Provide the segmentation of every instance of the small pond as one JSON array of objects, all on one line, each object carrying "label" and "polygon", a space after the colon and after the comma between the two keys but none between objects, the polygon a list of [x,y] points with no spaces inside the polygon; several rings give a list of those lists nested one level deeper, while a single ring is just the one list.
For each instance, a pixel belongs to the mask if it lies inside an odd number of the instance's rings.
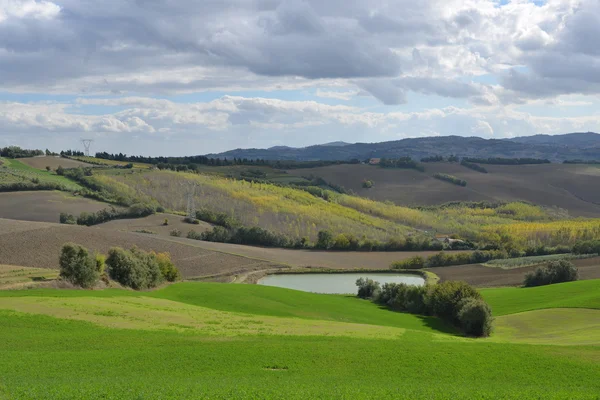
[{"label": "small pond", "polygon": [[424,284],[424,279],[418,275],[404,274],[378,273],[338,273],[334,274],[320,273],[306,273],[302,274],[284,274],[270,275],[258,281],[258,284],[299,290],[308,292],[332,294],[355,294],[357,291],[356,280],[362,277],[372,279],[381,283],[403,283],[420,286]]}]

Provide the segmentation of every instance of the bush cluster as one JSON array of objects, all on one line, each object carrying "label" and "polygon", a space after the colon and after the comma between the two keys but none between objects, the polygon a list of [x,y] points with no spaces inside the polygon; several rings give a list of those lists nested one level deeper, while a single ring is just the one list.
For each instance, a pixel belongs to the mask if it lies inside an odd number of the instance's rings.
[{"label": "bush cluster", "polygon": [[173,282],[181,278],[180,273],[172,262],[168,253],[145,252],[136,248],[126,250],[116,247],[110,249],[107,258],[101,254],[91,255],[85,247],[72,243],[66,243],[62,248],[60,258],[60,276],[64,279],[83,288],[93,288],[100,278],[108,282],[108,277],[126,286],[138,290],[156,287],[165,280]]},{"label": "bush cluster", "polygon": [[67,187],[61,184],[50,182],[42,182],[38,179],[34,177],[35,180],[10,183],[4,183],[0,184],[0,192],[26,191],[49,190],[70,191]]},{"label": "bush cluster", "polygon": [[544,266],[536,268],[535,270],[526,274],[524,282],[524,287],[530,287],[546,285],[557,283],[574,281],[578,279],[578,270],[572,262],[565,260],[556,260],[548,263]]},{"label": "bush cluster", "polygon": [[484,173],[488,173],[487,169],[486,169],[478,164],[471,162],[467,161],[463,159],[461,162],[461,165],[467,168],[469,168],[478,172]]},{"label": "bush cluster", "polygon": [[365,179],[362,182],[362,187],[368,189],[372,188],[374,185],[373,181]]},{"label": "bush cluster", "polygon": [[157,209],[152,205],[139,203],[133,205],[126,209],[117,209],[113,207],[101,210],[95,213],[82,212],[77,218],[70,214],[65,213],[61,213],[59,219],[60,223],[67,224],[74,224],[88,226],[100,224],[112,220],[130,218],[141,218],[156,213]]},{"label": "bush cluster", "polygon": [[196,211],[196,219],[203,221],[229,229],[235,228],[241,225],[235,218],[231,216],[226,213],[221,213],[208,210],[204,208]]},{"label": "bush cluster", "polygon": [[433,176],[434,178],[448,182],[460,186],[464,187],[468,184],[467,183],[466,181],[456,177],[452,175],[440,173],[435,173]]},{"label": "bush cluster", "polygon": [[576,254],[600,254],[600,240],[590,240],[586,241],[581,241],[576,243],[572,248],[572,252]]},{"label": "bush cluster", "polygon": [[471,286],[464,282],[448,281],[433,286],[417,286],[393,283],[388,283],[381,285],[377,282],[370,279],[361,278],[356,281],[359,297],[372,300],[393,310],[423,315],[434,315],[459,327],[467,335],[480,337],[487,336],[491,333],[493,319],[490,307],[482,298],[481,294]]},{"label": "bush cluster", "polygon": [[400,157],[402,158],[395,159],[381,158],[379,166],[383,168],[393,168],[410,169],[414,169],[424,173],[425,167],[415,161],[410,157]]},{"label": "bush cluster", "polygon": [[98,282],[100,275],[95,257],[89,254],[88,250],[81,246],[71,243],[65,243],[62,248],[59,260],[60,268],[60,277],[76,285],[86,288],[91,288]]}]

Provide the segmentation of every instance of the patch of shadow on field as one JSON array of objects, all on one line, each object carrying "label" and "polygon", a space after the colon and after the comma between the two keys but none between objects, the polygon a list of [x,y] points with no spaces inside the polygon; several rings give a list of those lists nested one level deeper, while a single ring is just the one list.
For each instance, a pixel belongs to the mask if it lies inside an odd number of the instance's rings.
[{"label": "patch of shadow on field", "polygon": [[[521,286],[527,273],[536,269],[538,266],[533,266],[510,269],[506,269],[487,267],[480,264],[442,267],[428,268],[427,270],[439,276],[441,281],[453,280],[464,281],[474,286],[479,287]],[[574,260],[574,264],[578,267],[580,280],[600,279],[600,257],[586,259]]]},{"label": "patch of shadow on field", "polygon": [[[406,312],[394,311],[383,305],[379,305],[378,308],[384,311],[388,312],[392,312],[404,314],[408,314],[413,316],[422,322],[423,326],[435,331],[446,334],[463,337],[459,330],[453,326],[436,317],[413,314]],[[348,295],[343,297],[355,298],[355,296]]]}]

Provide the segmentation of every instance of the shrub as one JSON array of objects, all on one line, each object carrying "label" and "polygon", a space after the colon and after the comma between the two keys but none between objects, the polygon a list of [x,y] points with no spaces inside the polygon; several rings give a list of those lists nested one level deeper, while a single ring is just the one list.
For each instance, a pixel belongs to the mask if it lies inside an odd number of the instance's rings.
[{"label": "shrub", "polygon": [[362,182],[362,187],[365,188],[369,189],[373,187],[374,184],[373,183],[371,180],[364,179]]},{"label": "shrub", "polygon": [[169,253],[157,253],[152,252],[149,253],[155,257],[162,275],[164,279],[170,282],[174,282],[181,278],[179,270],[175,266],[171,260]]},{"label": "shrub", "polygon": [[191,238],[201,240],[216,242],[226,243],[231,240],[231,232],[227,229],[223,227],[219,226],[215,226],[211,231],[204,232],[196,237],[191,237],[190,234],[195,231],[191,231],[188,234],[188,238]]},{"label": "shrub", "polygon": [[84,247],[71,243],[66,243],[62,248],[59,261],[60,265],[60,276],[65,279],[74,284],[86,288],[90,288],[95,285],[99,278],[99,274],[97,270],[95,261]]},{"label": "shrub", "polygon": [[372,279],[364,278],[360,278],[355,282],[358,287],[358,297],[365,299],[376,298],[380,289],[380,284]]},{"label": "shrub", "polygon": [[420,269],[424,268],[425,264],[425,260],[423,257],[419,256],[415,256],[406,260],[394,262],[391,266],[392,269]]},{"label": "shrub", "polygon": [[189,224],[199,224],[199,220],[194,218],[189,217],[185,217],[182,221]]},{"label": "shrub", "polygon": [[330,231],[326,230],[322,230],[318,232],[317,242],[315,245],[316,248],[323,249],[328,249],[332,247],[333,243],[333,235]]},{"label": "shrub", "polygon": [[110,249],[106,262],[110,277],[123,285],[137,290],[155,287],[162,282],[163,278],[159,265],[155,257],[145,252],[134,247],[130,250],[125,250],[118,247]]},{"label": "shrub", "polygon": [[177,237],[181,237],[182,233],[181,231],[177,229],[174,229],[170,231],[170,236]]},{"label": "shrub", "polygon": [[488,171],[483,167],[475,163],[469,162],[465,160],[462,160],[461,165],[465,166],[466,167],[482,173],[487,173]]},{"label": "shrub", "polygon": [[52,171],[51,170],[51,167],[49,166],[47,166],[45,167],[48,172]]},{"label": "shrub", "polygon": [[456,281],[445,281],[434,286],[429,295],[429,300],[432,313],[441,318],[445,319],[454,323],[458,323],[458,314],[460,310],[461,301],[467,298],[482,299],[480,293],[466,282]]},{"label": "shrub", "polygon": [[61,213],[59,219],[60,223],[62,224],[66,224],[75,225],[77,222],[77,220],[73,215],[65,213]]},{"label": "shrub", "polygon": [[95,253],[94,257],[95,261],[96,269],[100,276],[104,275],[105,273],[106,262],[106,258],[103,254],[97,253]]},{"label": "shrub", "polygon": [[456,185],[465,187],[468,183],[466,181],[451,175],[440,173],[435,173],[433,176],[434,178],[448,182]]},{"label": "shrub", "polygon": [[486,337],[491,335],[493,318],[491,309],[487,303],[481,299],[467,298],[460,303],[458,318],[461,328],[465,334],[478,337]]},{"label": "shrub", "polygon": [[590,240],[586,241],[580,241],[575,244],[572,249],[573,253],[578,254],[600,254],[600,240]]},{"label": "shrub", "polygon": [[529,287],[539,286],[565,282],[574,281],[578,279],[578,271],[574,264],[566,260],[550,261],[546,266],[539,267],[535,270],[526,274],[524,282],[524,286]]},{"label": "shrub", "polygon": [[339,234],[339,235],[335,237],[332,247],[337,250],[348,250],[350,247],[350,242],[346,236],[345,234]]},{"label": "shrub", "polygon": [[64,175],[64,171],[65,171],[63,167],[59,165],[56,170],[56,174],[60,176],[63,176]]},{"label": "shrub", "polygon": [[163,226],[168,226],[169,224],[168,218],[165,218],[163,224]]}]

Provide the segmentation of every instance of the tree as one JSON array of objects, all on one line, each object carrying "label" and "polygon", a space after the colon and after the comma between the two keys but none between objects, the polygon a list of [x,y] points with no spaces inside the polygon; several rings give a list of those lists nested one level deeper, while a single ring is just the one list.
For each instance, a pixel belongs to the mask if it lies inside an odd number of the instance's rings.
[{"label": "tree", "polygon": [[84,247],[71,243],[66,243],[62,248],[59,261],[60,265],[60,276],[65,279],[74,284],[86,288],[90,288],[95,285],[99,278],[99,272],[98,272],[95,258],[91,256]]},{"label": "tree", "polygon": [[155,257],[162,275],[168,282],[173,282],[180,279],[181,277],[179,270],[175,266],[171,260],[169,253],[157,253],[151,252],[150,254]]},{"label": "tree", "polygon": [[433,314],[439,317],[453,322],[457,322],[462,300],[467,298],[482,299],[481,294],[474,288],[465,282],[455,281],[445,281],[434,286],[429,296],[429,301]]},{"label": "tree", "polygon": [[380,284],[372,279],[364,278],[360,278],[355,282],[358,287],[358,297],[365,299],[374,298],[378,295],[380,288]]},{"label": "tree", "polygon": [[467,298],[462,301],[460,305],[460,309],[458,313],[458,318],[461,327],[465,334],[478,337],[485,337],[489,336],[492,330],[492,325],[493,319],[491,309],[487,303],[481,299]]},{"label": "tree", "polygon": [[123,285],[137,290],[155,287],[163,281],[163,277],[158,263],[155,257],[145,252],[134,247],[130,250],[125,250],[118,247],[110,248],[106,262],[110,277]]},{"label": "tree", "polygon": [[526,274],[524,282],[524,286],[529,287],[547,285],[557,283],[573,281],[578,280],[578,270],[573,263],[566,260],[550,261],[546,266],[536,268],[536,270]]},{"label": "tree", "polygon": [[334,238],[333,239],[333,235],[330,231],[326,230],[322,230],[318,232],[318,239],[316,244],[315,247],[322,249],[328,249],[332,247]]}]

